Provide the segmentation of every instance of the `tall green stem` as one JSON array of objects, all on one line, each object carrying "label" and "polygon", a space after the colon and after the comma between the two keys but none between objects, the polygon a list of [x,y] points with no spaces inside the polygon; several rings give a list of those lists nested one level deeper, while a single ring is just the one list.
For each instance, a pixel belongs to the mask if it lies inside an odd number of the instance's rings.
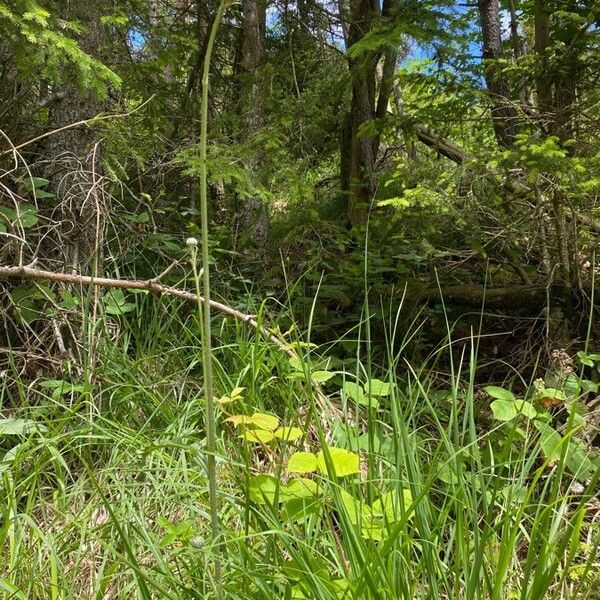
[{"label": "tall green stem", "polygon": [[214,409],[211,332],[209,252],[208,237],[207,167],[208,108],[210,63],[217,31],[227,6],[232,4],[231,0],[221,0],[216,16],[211,29],[204,59],[202,82],[201,108],[200,155],[200,206],[202,235],[201,244],[202,274],[204,303],[202,308],[203,318],[203,365],[206,417],[207,467],[211,520],[211,531],[215,557],[214,566],[215,570],[216,594],[218,599],[222,599],[222,575],[220,551],[220,528],[218,506],[216,465],[216,425]]}]

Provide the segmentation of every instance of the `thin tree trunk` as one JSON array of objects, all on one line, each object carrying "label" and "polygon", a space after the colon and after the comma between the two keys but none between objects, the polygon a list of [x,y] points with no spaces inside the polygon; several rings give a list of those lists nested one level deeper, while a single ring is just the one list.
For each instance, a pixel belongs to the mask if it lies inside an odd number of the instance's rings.
[{"label": "thin tree trunk", "polygon": [[[373,119],[376,113],[376,69],[381,54],[373,51],[364,51],[359,57],[349,57],[349,66],[352,79],[352,100],[349,114],[345,121],[341,142],[341,175],[342,191],[348,195],[347,214],[348,223],[352,226],[362,222],[366,219],[369,204],[374,194],[373,174],[375,163],[375,142],[374,138],[361,132],[361,127]],[[350,47],[360,41],[372,28],[375,18],[380,12],[379,0],[350,0],[350,21],[348,27],[348,42]],[[350,144],[349,150],[345,145]]]},{"label": "thin tree trunk", "polygon": [[[239,109],[242,117],[240,139],[245,140],[259,132],[264,125],[264,110],[260,86],[259,68],[263,60],[266,25],[266,0],[242,0],[242,13],[243,17],[238,70]],[[234,220],[234,234],[241,233],[258,248],[264,249],[266,245],[270,226],[268,208],[258,195],[238,200],[238,208]],[[262,151],[258,148],[248,163],[249,170],[256,173],[262,161]]]},{"label": "thin tree trunk", "polygon": [[550,34],[550,17],[547,11],[544,0],[535,0],[534,7],[534,47],[536,56],[538,63],[536,81],[536,87],[537,105],[542,132],[552,135],[554,118],[552,84],[548,62],[548,49]]}]

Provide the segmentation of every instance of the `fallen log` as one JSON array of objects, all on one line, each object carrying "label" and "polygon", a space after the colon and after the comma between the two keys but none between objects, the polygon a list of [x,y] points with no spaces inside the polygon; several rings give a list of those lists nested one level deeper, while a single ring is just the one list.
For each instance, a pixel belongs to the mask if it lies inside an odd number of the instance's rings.
[{"label": "fallen log", "polygon": [[480,309],[483,307],[491,309],[501,308],[506,309],[519,309],[528,308],[536,310],[543,308],[547,302],[549,292],[553,292],[547,286],[539,285],[513,285],[509,287],[488,287],[481,285],[464,284],[423,290],[414,295],[418,302],[429,303],[442,300],[447,304],[456,304]]}]

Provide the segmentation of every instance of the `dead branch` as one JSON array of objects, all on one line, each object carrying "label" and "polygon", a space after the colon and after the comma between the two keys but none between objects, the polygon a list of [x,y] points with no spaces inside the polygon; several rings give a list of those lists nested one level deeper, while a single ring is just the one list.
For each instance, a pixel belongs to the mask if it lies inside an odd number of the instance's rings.
[{"label": "dead branch", "polygon": [[[164,295],[178,298],[191,302],[205,302],[204,297],[198,297],[195,293],[159,284],[156,279],[144,280],[116,279],[100,277],[94,277],[42,270],[28,266],[0,266],[0,278],[25,279],[40,279],[75,285],[109,288],[131,289],[144,290],[160,296]],[[287,356],[292,357],[296,355],[286,342],[259,324],[253,316],[246,314],[218,301],[211,300],[209,306],[219,312],[247,324],[281,349]]]}]

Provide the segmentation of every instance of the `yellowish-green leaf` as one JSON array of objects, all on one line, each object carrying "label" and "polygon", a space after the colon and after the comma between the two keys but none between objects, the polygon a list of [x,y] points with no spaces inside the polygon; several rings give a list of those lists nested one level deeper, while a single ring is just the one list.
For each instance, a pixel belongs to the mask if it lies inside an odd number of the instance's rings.
[{"label": "yellowish-green leaf", "polygon": [[[358,473],[360,472],[360,460],[358,454],[341,448],[329,447],[328,450],[330,457],[332,466],[336,477],[342,477]],[[324,452],[320,451],[317,456],[318,466],[319,470],[324,473],[328,473]]]},{"label": "yellowish-green leaf", "polygon": [[235,415],[228,417],[225,421],[230,422],[236,427],[240,425],[251,426],[255,426],[261,429],[272,431],[276,429],[279,425],[279,419],[274,415],[263,413],[255,413],[252,415]]},{"label": "yellowish-green leaf", "polygon": [[299,477],[290,480],[287,487],[287,493],[290,498],[310,498],[318,494],[318,484],[313,480],[305,478]]},{"label": "yellowish-green leaf", "polygon": [[226,422],[230,422],[236,427],[240,425],[250,425],[254,423],[252,417],[248,415],[234,415],[225,419]]},{"label": "yellowish-green leaf", "polygon": [[[400,503],[400,498],[396,490],[392,490],[382,496],[372,504],[372,510],[374,515],[383,517],[384,515],[387,521],[392,522],[400,519],[402,513]],[[412,505],[412,496],[409,489],[403,489],[402,492],[403,508],[405,512]],[[412,512],[411,514],[409,518],[412,518]]]},{"label": "yellowish-green leaf", "polygon": [[240,437],[247,441],[251,442],[262,443],[267,443],[271,441],[275,438],[274,434],[270,431],[259,429],[249,429],[240,435]]},{"label": "yellowish-green leaf", "polygon": [[250,478],[248,488],[249,497],[254,502],[258,504],[272,504],[282,484],[277,479],[269,475],[257,475]]},{"label": "yellowish-green leaf", "polygon": [[279,424],[279,419],[275,415],[264,413],[254,413],[251,418],[253,424],[262,429],[273,431],[278,428]]},{"label": "yellowish-green leaf", "polygon": [[287,467],[287,471],[290,473],[294,472],[297,473],[310,473],[316,471],[318,465],[317,458],[313,453],[307,452],[296,452],[290,456]]},{"label": "yellowish-green leaf", "polygon": [[282,427],[277,429],[273,432],[275,437],[291,442],[296,440],[302,436],[303,432],[300,428],[294,427]]}]

